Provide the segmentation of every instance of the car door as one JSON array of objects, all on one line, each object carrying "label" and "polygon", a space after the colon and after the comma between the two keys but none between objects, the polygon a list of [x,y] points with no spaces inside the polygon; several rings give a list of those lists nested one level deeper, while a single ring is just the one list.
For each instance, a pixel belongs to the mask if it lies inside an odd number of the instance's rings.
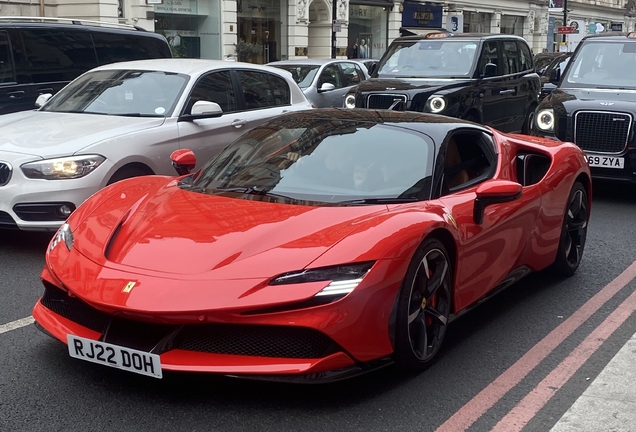
[{"label": "car door", "polygon": [[[489,175],[474,179],[466,175],[464,186],[460,183],[442,193],[440,200],[457,229],[458,240],[457,251],[458,258],[455,270],[455,298],[458,308],[462,309],[485,295],[505,278],[515,267],[533,234],[540,208],[541,194],[538,187],[524,189],[522,197],[509,202],[489,205],[485,210],[482,223],[477,223],[473,216],[477,188],[492,179]],[[475,144],[484,148],[491,145],[494,150],[493,136],[482,132],[466,135],[475,137]],[[457,152],[450,151],[450,139],[446,146],[444,159],[437,159],[443,161],[449,158],[457,157]],[[460,150],[463,159],[459,158],[454,164],[467,165],[469,170],[475,168]],[[495,173],[497,157],[493,154],[485,157],[493,161],[490,170]],[[499,160],[509,161],[509,154],[499,156]],[[474,150],[475,146],[465,140],[463,144]],[[511,169],[500,169],[497,171],[510,173]],[[449,165],[445,163],[445,170],[449,170]]]},{"label": "car door", "polygon": [[[330,107],[343,107],[343,100],[348,88],[345,86],[344,77],[337,63],[331,63],[324,66],[318,75],[316,83],[316,99],[311,101],[313,105],[319,108]],[[321,89],[324,83],[329,83],[336,87],[332,90],[321,91]]]},{"label": "car door", "polygon": [[[503,70],[499,44],[496,40],[488,40],[483,43],[477,72],[481,80],[481,90],[480,94],[482,101],[482,123],[488,125],[492,126],[500,130],[507,131],[507,125],[509,117],[507,111],[507,103],[509,90],[506,86],[503,77]],[[493,73],[487,74],[488,69]]]},{"label": "car door", "polygon": [[0,114],[15,112],[34,108],[34,99],[31,94],[30,86],[23,84],[18,84],[16,73],[16,67],[13,52],[11,39],[7,31],[0,31]]},{"label": "car door", "polygon": [[241,108],[238,87],[234,84],[230,70],[222,70],[208,73],[199,78],[191,89],[183,114],[189,114],[194,103],[198,101],[206,101],[218,103],[224,113],[220,117],[178,122],[179,147],[193,150],[198,159],[197,168],[220,152],[224,148],[243,133],[248,122],[246,114]]}]

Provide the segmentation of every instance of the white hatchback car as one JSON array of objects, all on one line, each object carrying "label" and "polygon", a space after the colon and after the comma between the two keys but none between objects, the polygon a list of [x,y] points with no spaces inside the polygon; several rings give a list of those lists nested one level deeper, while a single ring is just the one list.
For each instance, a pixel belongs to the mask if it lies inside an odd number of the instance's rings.
[{"label": "white hatchback car", "polygon": [[0,227],[17,228],[25,230],[56,230],[74,209],[98,189],[123,178],[151,174],[175,175],[169,155],[179,148],[193,149],[201,165],[246,131],[271,118],[287,112],[311,108],[310,104],[288,72],[273,68],[244,63],[193,59],[162,59],[116,63],[96,68],[77,78],[44,104],[39,110],[0,115]]}]

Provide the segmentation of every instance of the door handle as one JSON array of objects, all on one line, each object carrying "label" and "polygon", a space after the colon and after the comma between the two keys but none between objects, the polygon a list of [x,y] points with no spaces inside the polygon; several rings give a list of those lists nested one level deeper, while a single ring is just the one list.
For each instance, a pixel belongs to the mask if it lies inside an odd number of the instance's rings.
[{"label": "door handle", "polygon": [[238,119],[231,122],[231,126],[234,126],[235,128],[239,128],[244,125],[247,124],[247,120],[243,119]]},{"label": "door handle", "polygon": [[53,92],[53,88],[39,88],[35,91],[42,93],[51,93]]},{"label": "door handle", "polygon": [[499,93],[501,94],[499,95],[512,94],[516,93],[516,91],[515,89],[510,89],[506,90],[501,90]]},{"label": "door handle", "polygon": [[25,91],[14,91],[12,92],[8,92],[7,94],[9,98],[9,99],[14,100],[22,98],[25,94]]}]

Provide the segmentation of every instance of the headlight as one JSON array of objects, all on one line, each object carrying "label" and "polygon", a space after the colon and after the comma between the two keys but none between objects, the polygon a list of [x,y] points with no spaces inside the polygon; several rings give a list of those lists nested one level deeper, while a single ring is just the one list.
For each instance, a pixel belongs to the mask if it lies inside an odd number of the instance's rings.
[{"label": "headlight", "polygon": [[315,295],[317,296],[338,295],[346,295],[355,289],[374,264],[374,262],[359,263],[314,269],[302,270],[295,272],[286,273],[277,277],[270,282],[270,285],[279,285],[294,284],[323,281],[332,281],[329,285]]},{"label": "headlight", "polygon": [[26,177],[34,179],[41,179],[54,180],[82,178],[97,168],[106,159],[102,156],[98,155],[82,155],[80,156],[74,156],[45,160],[23,164],[21,168]]},{"label": "headlight", "polygon": [[538,129],[545,132],[553,130],[554,126],[554,115],[552,107],[547,109],[543,109],[537,112],[536,119],[536,125]]},{"label": "headlight", "polygon": [[344,103],[344,107],[347,108],[352,109],[356,107],[356,101],[355,94],[350,93],[345,96]]},{"label": "headlight", "polygon": [[443,111],[446,107],[446,102],[444,98],[440,96],[433,96],[427,101],[429,111],[432,113],[438,113]]},{"label": "headlight", "polygon": [[53,250],[57,245],[63,241],[69,251],[73,248],[74,238],[68,223],[64,223],[59,229],[50,244],[50,250]]}]

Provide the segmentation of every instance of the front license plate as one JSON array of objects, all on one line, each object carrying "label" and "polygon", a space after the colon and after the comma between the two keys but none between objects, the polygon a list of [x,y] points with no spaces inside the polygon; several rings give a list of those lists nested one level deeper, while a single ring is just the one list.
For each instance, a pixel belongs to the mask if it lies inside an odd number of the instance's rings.
[{"label": "front license plate", "polygon": [[67,335],[68,349],[71,357],[128,371],[157,378],[162,378],[162,373],[159,355],[102,342],[92,340],[72,335]]},{"label": "front license plate", "polygon": [[587,155],[586,157],[589,163],[589,167],[598,167],[609,168],[624,169],[624,158],[620,157],[611,157],[603,156]]}]

